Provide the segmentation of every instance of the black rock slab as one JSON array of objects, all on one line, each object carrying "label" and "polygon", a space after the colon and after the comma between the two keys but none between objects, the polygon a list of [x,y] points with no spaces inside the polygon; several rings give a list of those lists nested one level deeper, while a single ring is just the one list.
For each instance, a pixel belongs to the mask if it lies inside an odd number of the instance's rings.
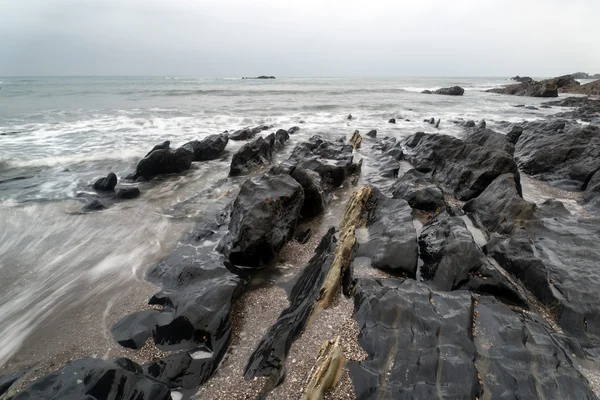
[{"label": "black rock slab", "polygon": [[596,170],[600,169],[600,127],[593,125],[582,125],[562,120],[552,120],[548,121],[535,121],[522,124],[524,130],[516,144],[515,157],[523,171],[551,184],[569,190],[578,190],[583,189],[586,182]]},{"label": "black rock slab", "polygon": [[213,134],[200,141],[195,140],[184,144],[182,147],[194,153],[194,161],[205,161],[217,159],[222,155],[228,143],[229,137],[225,134]]},{"label": "black rock slab", "polygon": [[430,220],[424,227],[419,237],[420,256],[424,263],[420,269],[422,278],[428,285],[437,290],[448,291],[463,289],[494,295],[512,304],[527,306],[527,301],[507,278],[491,264],[487,257],[475,242],[463,219],[457,216],[452,217],[447,214],[443,213]]},{"label": "black rock slab", "polygon": [[418,249],[416,231],[414,227],[412,209],[405,200],[390,198],[373,186],[372,193],[361,216],[363,220],[367,221],[366,226],[368,230],[368,240],[359,243],[357,256],[368,257],[371,261],[371,266],[394,274],[405,275],[414,278],[416,274],[418,255]]},{"label": "black rock slab", "polygon": [[515,147],[509,136],[489,129],[474,129],[468,131],[463,138],[464,142],[476,144],[481,146],[488,147],[503,151],[513,156]]},{"label": "black rock slab", "polygon": [[481,297],[477,303],[474,331],[474,340],[477,350],[476,365],[483,383],[481,399],[538,399],[593,400],[597,399],[587,382],[573,366],[566,352],[553,337],[547,327],[525,316],[516,313],[492,297]]},{"label": "black rock slab", "polygon": [[269,377],[266,391],[275,387],[285,377],[285,361],[294,340],[302,331],[306,325],[318,301],[323,284],[334,262],[335,256],[334,251],[336,247],[335,229],[331,228],[322,239],[312,258],[302,271],[289,296],[290,305],[280,315],[275,323],[269,329],[251,356],[245,370],[244,376],[248,379],[259,377]]},{"label": "black rock slab", "polygon": [[259,267],[271,262],[287,241],[291,239],[304,202],[304,192],[301,185],[289,175],[270,175],[266,174],[254,180],[250,179],[243,184],[233,206],[228,232],[219,245],[219,249],[233,265],[252,267]]},{"label": "black rock slab", "polygon": [[49,374],[36,380],[30,385],[13,396],[10,400],[119,400],[123,399],[148,400],[171,400],[170,388],[166,385],[156,381],[144,374],[142,369],[139,365],[128,359],[120,359],[113,361],[106,361],[94,358],[87,358],[71,362],[60,370]]},{"label": "black rock slab", "polygon": [[259,137],[251,142],[245,144],[233,155],[230,168],[230,176],[236,176],[246,174],[262,165],[270,164],[274,148],[274,141],[268,139],[274,139],[274,137],[266,139],[261,137]]},{"label": "black rock slab", "polygon": [[385,399],[474,399],[481,393],[474,361],[476,353],[471,338],[472,303],[471,296],[467,291],[445,292],[435,292],[423,285],[408,279],[404,281],[391,279],[359,279],[355,288],[355,318],[360,328],[359,343],[368,354],[368,359],[358,362],[352,361],[347,365],[354,385],[357,400]]},{"label": "black rock slab", "polygon": [[15,382],[23,376],[29,370],[20,370],[22,371],[18,371],[2,376],[0,376],[0,397],[10,389],[10,388],[13,384]]},{"label": "black rock slab", "polygon": [[396,181],[392,187],[391,191],[393,198],[401,198],[407,201],[410,206],[415,209],[428,212],[446,211],[446,206],[442,190],[433,183],[429,174],[422,173],[412,168]]},{"label": "black rock slab", "polygon": [[302,187],[304,191],[304,202],[301,211],[302,218],[308,219],[316,216],[323,212],[330,200],[329,189],[328,191],[326,185],[324,185],[320,176],[317,172],[300,168],[295,168],[291,174],[291,177],[295,179]]},{"label": "black rock slab", "polygon": [[506,173],[511,173],[514,177],[520,192],[520,175],[516,164],[512,156],[503,151],[466,142],[451,136],[431,134],[419,132],[406,139],[405,144],[411,152],[409,159],[416,169],[422,172],[431,172],[434,179],[451,189],[459,200],[466,201],[479,195],[497,177]]}]

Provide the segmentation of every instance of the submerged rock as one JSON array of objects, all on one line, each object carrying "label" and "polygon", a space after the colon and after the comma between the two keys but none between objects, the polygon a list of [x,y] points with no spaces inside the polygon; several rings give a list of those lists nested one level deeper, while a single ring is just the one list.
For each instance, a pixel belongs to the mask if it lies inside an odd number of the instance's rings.
[{"label": "submerged rock", "polygon": [[242,186],[233,206],[229,231],[219,245],[219,249],[231,263],[235,265],[255,268],[270,263],[286,242],[291,239],[304,202],[304,192],[301,185],[288,175],[264,175],[255,180],[249,179]]},{"label": "submerged rock", "polygon": [[89,203],[84,206],[81,211],[84,212],[90,212],[102,210],[106,208],[105,206],[101,201],[96,199],[97,200],[93,200]]},{"label": "submerged rock", "polygon": [[94,358],[86,358],[69,363],[60,370],[39,378],[30,385],[13,396],[12,400],[115,400],[127,399],[146,400],[171,400],[170,388],[166,385],[158,382],[145,375],[139,365],[128,359],[124,358],[113,361],[106,361]]},{"label": "submerged rock", "polygon": [[412,152],[410,160],[417,170],[424,172],[431,171],[432,177],[452,190],[458,199],[465,201],[478,196],[497,177],[506,173],[511,173],[514,177],[520,191],[520,176],[516,163],[510,155],[503,151],[466,142],[451,136],[430,134],[419,132],[406,139],[405,144]]},{"label": "submerged rock", "polygon": [[100,191],[113,191],[117,183],[117,177],[114,173],[110,173],[106,176],[108,177],[98,179],[93,185],[93,189]]},{"label": "submerged rock", "polygon": [[141,178],[147,180],[151,179],[159,175],[163,174],[180,173],[189,169],[194,158],[194,154],[191,152],[183,148],[178,148],[177,150],[173,151],[169,149],[159,149],[153,151],[138,163],[133,179]]},{"label": "submerged rock", "polygon": [[115,199],[120,200],[132,199],[136,198],[140,196],[140,190],[136,187],[130,187],[126,188],[120,188],[115,191]]},{"label": "submerged rock", "polygon": [[192,141],[185,144],[181,147],[191,151],[194,155],[194,161],[205,161],[217,159],[222,155],[229,139],[227,135],[222,133],[223,134],[218,134],[210,135],[201,141]]},{"label": "submerged rock", "polygon": [[295,126],[291,128],[287,132],[291,135],[296,133],[301,129],[297,126]]}]

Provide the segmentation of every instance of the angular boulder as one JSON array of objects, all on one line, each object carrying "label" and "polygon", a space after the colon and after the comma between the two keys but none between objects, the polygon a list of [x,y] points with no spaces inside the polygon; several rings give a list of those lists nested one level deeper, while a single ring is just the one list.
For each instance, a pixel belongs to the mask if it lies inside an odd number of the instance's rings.
[{"label": "angular boulder", "polygon": [[394,198],[401,198],[407,201],[412,208],[423,211],[429,212],[446,211],[446,206],[442,190],[432,182],[431,177],[427,174],[422,173],[414,169],[411,169],[395,182],[392,188],[391,193]]},{"label": "angular boulder", "polygon": [[470,130],[464,135],[463,140],[468,143],[472,143],[481,146],[488,147],[503,151],[513,156],[515,147],[514,144],[509,136],[489,129],[473,129],[475,130]]},{"label": "angular boulder", "polygon": [[113,191],[117,183],[117,177],[114,173],[110,173],[106,176],[108,177],[98,179],[93,185],[93,189],[100,191]]},{"label": "angular boulder", "polygon": [[233,155],[230,168],[229,176],[237,176],[247,174],[258,167],[270,163],[272,158],[274,142],[274,136],[266,140],[260,136],[251,142],[245,144]]},{"label": "angular boulder", "polygon": [[133,179],[141,178],[147,180],[151,179],[159,175],[163,174],[180,173],[190,168],[194,157],[193,153],[183,148],[178,148],[177,150],[173,151],[169,149],[159,149],[153,151],[138,163]]},{"label": "angular boulder", "polygon": [[201,141],[192,141],[185,144],[181,147],[191,151],[194,155],[194,161],[205,161],[217,159],[221,156],[227,144],[229,139],[227,135],[222,133],[223,134],[216,134],[210,135]]}]

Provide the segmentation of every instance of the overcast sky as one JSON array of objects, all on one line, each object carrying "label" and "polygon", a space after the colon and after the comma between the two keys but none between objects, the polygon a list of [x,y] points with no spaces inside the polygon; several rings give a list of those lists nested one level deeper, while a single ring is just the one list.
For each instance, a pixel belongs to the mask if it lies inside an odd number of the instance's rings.
[{"label": "overcast sky", "polygon": [[264,74],[283,76],[510,76],[517,74],[541,77],[580,71],[600,74],[600,0],[394,0],[122,0],[0,0],[0,75],[136,75],[225,76],[246,76]]}]

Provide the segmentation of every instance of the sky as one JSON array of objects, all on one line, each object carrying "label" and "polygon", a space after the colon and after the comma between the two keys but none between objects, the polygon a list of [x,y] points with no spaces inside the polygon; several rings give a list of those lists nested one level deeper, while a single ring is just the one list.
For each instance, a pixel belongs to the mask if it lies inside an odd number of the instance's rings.
[{"label": "sky", "polygon": [[600,53],[598,49],[600,0],[452,0],[389,1],[375,0],[14,0],[0,0],[0,76],[144,75],[230,77],[265,75],[311,77],[341,76],[345,77],[448,76],[500,76],[527,75],[537,77],[547,77],[580,71],[600,74]]}]

